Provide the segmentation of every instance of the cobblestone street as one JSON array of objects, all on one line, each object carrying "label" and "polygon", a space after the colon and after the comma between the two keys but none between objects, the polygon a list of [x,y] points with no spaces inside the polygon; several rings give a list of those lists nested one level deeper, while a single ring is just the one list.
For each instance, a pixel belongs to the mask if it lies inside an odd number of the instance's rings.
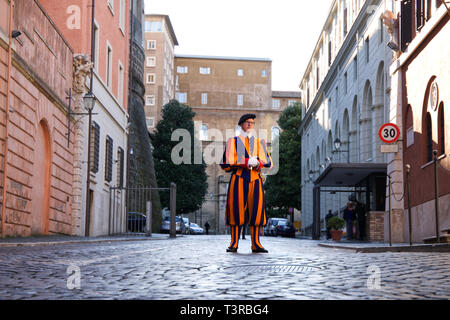
[{"label": "cobblestone street", "polygon": [[191,299],[196,300],[229,299],[382,299],[450,299],[450,253],[360,253],[350,250],[319,247],[317,242],[311,240],[265,237],[261,238],[263,245],[269,250],[269,254],[252,254],[249,237],[240,241],[238,253],[226,253],[229,236],[185,236],[174,239],[162,238],[145,241],[132,241],[97,243],[85,243],[39,246],[0,247],[0,299]]}]

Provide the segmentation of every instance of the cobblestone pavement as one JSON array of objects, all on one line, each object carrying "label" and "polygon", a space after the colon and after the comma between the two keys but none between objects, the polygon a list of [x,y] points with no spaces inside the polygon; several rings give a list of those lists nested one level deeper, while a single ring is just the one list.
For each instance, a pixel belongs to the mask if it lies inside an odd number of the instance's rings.
[{"label": "cobblestone pavement", "polygon": [[357,253],[353,251],[320,247],[316,242],[311,240],[265,237],[261,238],[263,245],[269,250],[269,254],[252,254],[249,237],[240,241],[238,253],[225,253],[230,238],[226,236],[185,236],[174,239],[164,238],[152,241],[131,241],[104,243],[81,243],[46,246],[20,247],[0,247],[0,299],[191,299],[195,300],[270,299],[442,299],[450,299],[450,253]]}]

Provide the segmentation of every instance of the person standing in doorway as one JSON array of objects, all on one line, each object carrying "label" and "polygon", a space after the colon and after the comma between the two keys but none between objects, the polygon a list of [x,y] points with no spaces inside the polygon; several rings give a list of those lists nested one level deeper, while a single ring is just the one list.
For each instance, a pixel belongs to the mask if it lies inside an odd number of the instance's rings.
[{"label": "person standing in doorway", "polygon": [[333,215],[331,211],[332,210],[329,210],[327,215],[325,217],[326,234],[326,240],[331,239],[331,228],[330,228],[327,226],[328,222],[329,219],[333,217]]},{"label": "person standing in doorway", "polygon": [[352,202],[350,200],[347,204],[347,206],[344,210],[343,217],[346,222],[347,241],[353,239],[354,235],[353,234],[353,226],[355,218],[356,218],[355,213],[355,209]]},{"label": "person standing in doorway", "polygon": [[231,231],[231,242],[226,252],[237,252],[240,235],[241,227],[247,224],[250,230],[253,253],[266,253],[268,252],[261,244],[259,239],[260,235],[260,230],[266,223],[266,218],[264,192],[263,181],[261,174],[261,168],[272,168],[272,160],[268,151],[265,141],[254,136],[254,129],[256,115],[252,114],[245,114],[240,119],[238,123],[238,131],[236,136],[228,140],[224,154],[220,165],[223,170],[232,173],[228,189],[226,211],[226,225],[230,227]]},{"label": "person standing in doorway", "polygon": [[205,226],[206,234],[207,236],[209,234],[209,230],[210,226],[208,222],[209,221],[207,221],[204,226]]},{"label": "person standing in doorway", "polygon": [[366,222],[366,209],[364,204],[360,202],[355,198],[354,203],[356,215],[358,223],[358,232],[359,240],[363,241],[364,239],[365,241],[366,234],[365,236]]}]

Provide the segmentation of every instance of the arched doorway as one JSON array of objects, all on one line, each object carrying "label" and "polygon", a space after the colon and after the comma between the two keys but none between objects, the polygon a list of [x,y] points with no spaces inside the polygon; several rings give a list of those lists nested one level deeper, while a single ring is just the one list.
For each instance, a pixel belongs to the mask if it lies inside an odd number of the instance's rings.
[{"label": "arched doorway", "polygon": [[32,200],[31,213],[31,224],[30,226],[32,235],[44,234],[48,234],[49,228],[49,204],[50,186],[51,154],[50,133],[46,122],[43,119],[39,124],[35,136],[34,162],[33,167],[31,202]]}]

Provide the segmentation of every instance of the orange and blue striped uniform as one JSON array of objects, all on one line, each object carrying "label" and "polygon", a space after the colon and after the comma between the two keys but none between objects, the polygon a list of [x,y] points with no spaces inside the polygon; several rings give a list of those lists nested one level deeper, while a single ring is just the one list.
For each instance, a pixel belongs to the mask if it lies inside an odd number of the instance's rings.
[{"label": "orange and blue striped uniform", "polygon": [[[230,225],[232,240],[229,248],[237,248],[239,237],[241,227],[245,224],[249,225],[252,237],[252,248],[262,247],[259,242],[259,229],[266,224],[266,218],[264,192],[264,188],[261,173],[261,168],[272,168],[273,166],[271,157],[267,149],[265,141],[255,137],[248,137],[238,136],[228,140],[221,164],[221,168],[228,172],[232,173],[228,189],[226,212],[226,225]],[[252,170],[248,169],[248,162],[251,157],[257,157],[260,164],[258,168]]]}]

